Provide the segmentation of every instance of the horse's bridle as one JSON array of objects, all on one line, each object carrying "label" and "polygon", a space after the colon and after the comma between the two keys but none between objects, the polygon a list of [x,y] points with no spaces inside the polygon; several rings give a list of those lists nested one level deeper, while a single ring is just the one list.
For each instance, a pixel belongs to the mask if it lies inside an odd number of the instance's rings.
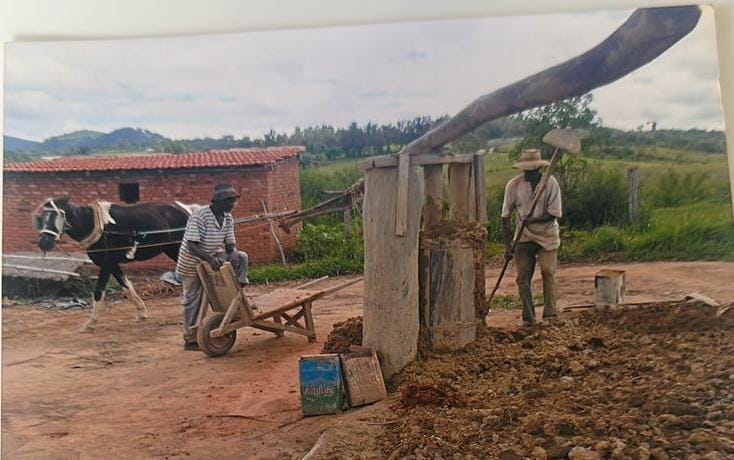
[{"label": "horse's bridle", "polygon": [[[71,228],[66,219],[65,211],[61,209],[54,203],[53,199],[48,199],[42,206],[40,210],[41,216],[38,216],[39,212],[36,212],[36,223],[39,235],[47,234],[53,236],[57,242],[59,241],[65,230]],[[48,228],[48,224],[53,218],[55,230]],[[44,213],[54,213],[54,215],[50,215],[48,219],[43,219],[42,217]]]}]

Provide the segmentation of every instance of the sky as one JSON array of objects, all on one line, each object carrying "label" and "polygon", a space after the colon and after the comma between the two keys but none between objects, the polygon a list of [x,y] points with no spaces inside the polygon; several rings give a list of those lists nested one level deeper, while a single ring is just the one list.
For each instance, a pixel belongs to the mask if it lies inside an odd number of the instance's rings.
[{"label": "sky", "polygon": [[[486,18],[167,38],[102,41],[7,43],[5,55],[5,135],[40,141],[49,137],[84,129],[107,132],[124,127],[142,128],[176,139],[229,135],[258,137],[272,129],[290,133],[295,126],[391,123],[421,115],[452,115],[482,95],[575,56],[597,45],[627,19],[632,11],[607,11],[603,12]],[[655,121],[658,129],[675,128],[723,129],[723,120],[719,97],[717,55],[712,11],[706,6],[695,30],[656,60],[608,86],[595,90],[593,104],[605,126],[630,129]]]}]

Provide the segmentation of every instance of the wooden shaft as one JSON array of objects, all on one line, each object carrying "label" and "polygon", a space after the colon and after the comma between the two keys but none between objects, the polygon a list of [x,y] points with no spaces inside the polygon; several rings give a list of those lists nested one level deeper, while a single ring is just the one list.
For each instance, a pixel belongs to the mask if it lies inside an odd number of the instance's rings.
[{"label": "wooden shaft", "polygon": [[[279,251],[280,257],[281,255],[281,260],[283,265],[287,265],[285,256],[282,245],[275,231],[272,219],[268,220],[269,225],[269,229],[272,237]],[[262,207],[266,215],[268,214],[268,209],[266,204],[264,200],[261,200]]]},{"label": "wooden shaft", "polygon": [[429,131],[403,148],[399,155],[422,155],[436,150],[467,133],[486,122],[500,117],[583,94],[619,79],[656,58],[695,28],[701,13],[697,5],[667,8],[645,8],[636,10],[618,29],[598,45],[585,53],[480,97],[458,113]]},{"label": "wooden shaft", "polygon": [[3,268],[10,268],[18,270],[36,271],[41,272],[57,274],[65,275],[73,277],[80,277],[80,274],[74,272],[59,270],[42,268],[30,266],[23,265],[9,264],[2,264]]},{"label": "wooden shaft", "polygon": [[509,265],[510,260],[509,259],[505,259],[503,267],[494,287],[487,301],[487,305],[490,305],[493,298],[500,285],[500,284]]}]

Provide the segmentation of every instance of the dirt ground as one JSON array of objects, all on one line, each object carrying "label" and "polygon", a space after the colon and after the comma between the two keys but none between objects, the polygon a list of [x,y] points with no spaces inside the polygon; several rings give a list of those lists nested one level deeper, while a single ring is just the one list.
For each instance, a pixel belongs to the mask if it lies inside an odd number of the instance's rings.
[{"label": "dirt ground", "polygon": [[[730,455],[733,411],[731,385],[734,348],[729,322],[698,324],[679,310],[674,316],[650,310],[651,317],[610,316],[604,319],[577,313],[552,326],[542,326],[529,334],[517,331],[519,310],[494,310],[488,320],[494,329],[465,352],[432,360],[412,365],[397,381],[406,385],[431,383],[453,393],[448,407],[418,405],[404,409],[399,390],[385,401],[339,415],[303,418],[299,408],[298,357],[319,352],[333,324],[362,314],[362,282],[314,303],[318,341],[310,345],[303,337],[286,334],[283,338],[251,329],[241,330],[232,352],[215,360],[199,352],[182,351],[179,295],[158,293],[147,300],[151,319],[134,323],[134,307],[124,300],[110,301],[94,334],[77,333],[89,312],[3,304],[2,316],[2,458],[198,458],[215,455],[220,458],[301,458],[318,444],[311,458],[363,458],[453,456],[524,456],[577,445],[611,454],[625,442],[621,455],[659,454],[671,432],[700,447],[695,453],[722,452],[722,457]],[[675,300],[694,290],[724,303],[734,302],[734,263],[712,262],[559,266],[561,306],[593,300],[593,274],[601,268],[619,268],[628,271],[628,301]],[[643,321],[668,327],[665,334],[629,326]],[[511,272],[499,294],[515,294]],[[657,407],[648,401],[666,401],[666,394],[675,395],[671,407]],[[603,411],[606,425],[591,425],[589,421]],[[499,269],[489,269],[486,283],[490,289]],[[617,385],[595,392],[587,389],[617,381]],[[696,330],[679,329],[676,324],[700,325]],[[654,393],[659,397],[640,400],[634,396]],[[493,450],[482,450],[475,445],[494,445]],[[628,440],[648,438],[652,440],[635,444]],[[251,292],[265,292],[269,288],[257,286]],[[454,419],[462,429],[450,430]],[[544,402],[549,406],[531,417]],[[610,446],[596,444],[602,436]],[[660,322],[670,316],[679,322]],[[333,278],[326,285],[345,281]]]}]

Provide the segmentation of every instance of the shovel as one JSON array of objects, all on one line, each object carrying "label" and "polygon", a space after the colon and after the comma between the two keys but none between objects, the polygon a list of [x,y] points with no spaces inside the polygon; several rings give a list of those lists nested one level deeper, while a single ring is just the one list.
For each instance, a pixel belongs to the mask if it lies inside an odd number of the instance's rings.
[{"label": "shovel", "polygon": [[[546,143],[555,147],[549,166],[539,186],[535,191],[533,201],[528,216],[532,215],[540,198],[547,187],[548,180],[550,178],[561,155],[561,150],[565,150],[578,155],[581,153],[581,139],[587,135],[584,131],[565,128],[567,129],[554,129],[545,134],[542,140]],[[491,302],[504,276],[509,265],[510,259],[506,259],[496,283],[487,301],[487,305],[491,305]],[[523,218],[520,228],[512,242],[510,253],[514,253],[518,240],[526,226],[526,222]]]}]

